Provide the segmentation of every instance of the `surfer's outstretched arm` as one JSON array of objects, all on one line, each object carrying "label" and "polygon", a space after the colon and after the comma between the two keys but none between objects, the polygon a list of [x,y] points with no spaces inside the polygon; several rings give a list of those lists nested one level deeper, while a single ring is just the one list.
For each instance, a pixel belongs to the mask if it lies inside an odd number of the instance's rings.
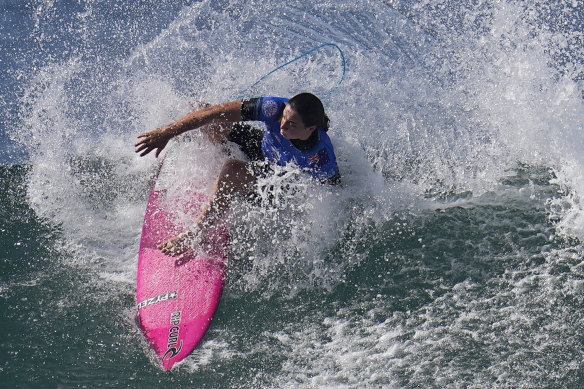
[{"label": "surfer's outstretched arm", "polygon": [[[195,111],[174,122],[168,126],[144,133],[137,137],[142,139],[135,145],[137,153],[141,153],[140,156],[144,156],[156,149],[155,157],[158,157],[161,152],[166,146],[169,140],[176,136],[188,131],[213,124],[219,125],[211,127],[217,132],[228,131],[222,127],[242,120],[241,111],[242,101],[228,102],[230,103],[221,104]],[[222,137],[227,135],[218,133],[217,136]]]}]

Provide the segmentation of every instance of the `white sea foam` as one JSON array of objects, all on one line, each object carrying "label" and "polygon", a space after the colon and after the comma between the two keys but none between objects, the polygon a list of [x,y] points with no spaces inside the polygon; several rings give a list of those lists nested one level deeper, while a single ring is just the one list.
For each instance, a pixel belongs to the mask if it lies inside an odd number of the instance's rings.
[{"label": "white sea foam", "polygon": [[[79,58],[41,70],[29,89],[25,124],[17,138],[30,149],[33,171],[29,193],[40,214],[70,230],[79,230],[78,239],[86,239],[103,220],[98,234],[103,243],[120,235],[114,226],[124,225],[125,237],[135,241],[140,219],[136,200],[151,176],[153,160],[136,158],[131,154],[134,135],[165,124],[189,111],[188,100],[224,101],[285,60],[315,45],[314,41],[335,41],[344,48],[348,61],[348,74],[342,88],[325,104],[333,121],[332,137],[337,139],[340,164],[346,186],[355,194],[369,187],[371,197],[385,196],[378,209],[394,209],[393,199],[430,192],[489,190],[514,161],[547,165],[557,170],[561,183],[568,188],[570,206],[564,210],[562,230],[581,237],[582,225],[579,176],[583,167],[581,125],[584,113],[579,84],[559,74],[546,58],[548,48],[561,34],[542,33],[532,40],[519,38],[534,33],[532,25],[518,18],[522,9],[515,6],[492,7],[490,31],[477,39],[475,30],[448,43],[457,45],[458,70],[441,45],[399,18],[389,7],[373,7],[369,4],[314,5],[311,13],[292,3],[280,7],[280,12],[266,24],[266,15],[273,5],[267,1],[255,7],[231,4],[225,9],[205,1],[185,9],[169,28],[148,44],[138,46],[128,58],[118,58],[119,73],[99,79],[88,73],[102,65],[86,63]],[[335,50],[324,49],[267,78],[254,92],[290,95],[298,89],[314,88],[323,91],[332,88],[340,75],[340,61]],[[262,36],[266,48],[249,39],[242,31]],[[426,63],[432,60],[446,61],[447,69],[433,68]],[[90,230],[79,229],[78,218],[85,219]],[[233,13],[242,11],[244,16],[236,22],[230,19]],[[100,91],[86,90],[96,83],[102,83]],[[87,78],[79,86],[72,87],[79,77]],[[136,189],[125,187],[121,182],[132,182]],[[392,44],[386,43],[391,36],[399,36]],[[108,204],[108,193],[117,199]],[[136,216],[128,223],[128,212]],[[100,215],[95,209],[106,205]],[[314,15],[301,22],[303,15]],[[100,205],[91,202],[95,195]],[[127,194],[132,201],[123,201]]]},{"label": "white sea foam", "polygon": [[[36,75],[23,98],[23,124],[12,137],[28,150],[32,167],[28,180],[28,199],[38,216],[61,229],[72,262],[99,269],[105,281],[133,283],[144,210],[157,163],[152,156],[140,158],[132,150],[138,134],[164,125],[190,111],[189,101],[217,103],[234,97],[265,73],[322,43],[336,42],[347,57],[347,75],[340,89],[325,102],[343,181],[342,187],[321,187],[297,175],[292,167],[271,181],[276,208],[239,203],[232,212],[234,266],[225,298],[236,300],[249,293],[264,301],[293,299],[306,290],[329,293],[342,285],[347,272],[364,264],[371,246],[389,250],[376,260],[395,262],[385,234],[406,235],[412,229],[407,218],[432,218],[444,208],[511,207],[515,200],[544,207],[556,225],[552,228],[539,219],[526,227],[498,221],[496,227],[534,232],[526,238],[554,241],[555,234],[583,240],[584,105],[582,99],[582,62],[579,31],[564,31],[540,14],[543,1],[488,2],[477,8],[464,5],[390,2],[402,15],[386,4],[362,0],[347,2],[204,1],[187,6],[157,37],[116,58],[88,60],[80,56],[44,67]],[[569,308],[561,308],[561,296],[575,298],[582,293],[580,251],[570,252],[508,253],[479,264],[488,269],[507,259],[518,268],[489,275],[486,291],[469,278],[487,270],[472,268],[457,256],[442,277],[458,272],[467,276],[443,292],[439,279],[426,286],[433,298],[413,312],[393,312],[394,306],[381,298],[317,315],[264,334],[289,355],[278,377],[273,377],[273,387],[344,387],[461,386],[461,381],[480,387],[500,383],[536,385],[545,381],[533,366],[528,377],[516,368],[526,361],[542,361],[540,354],[530,360],[532,349],[517,344],[534,340],[536,352],[545,353],[561,340],[562,321],[574,318]],[[342,73],[337,51],[325,48],[268,77],[251,94],[290,95],[310,88],[323,95],[334,86]],[[203,176],[208,185],[226,155],[197,136],[181,151],[182,174]],[[272,345],[264,342],[246,351],[215,340],[195,360],[202,365],[249,356]],[[532,182],[516,189],[500,183],[523,166],[553,172],[551,187],[562,190],[551,194]],[[468,247],[449,236],[411,246],[416,255],[433,244],[437,247]],[[476,252],[497,252],[486,236],[467,244]],[[422,273],[431,265],[401,260],[398,276],[413,268]],[[464,350],[477,342],[484,346],[476,364]],[[574,278],[553,272],[559,265],[568,266]],[[555,301],[556,318],[547,317],[548,299]],[[543,317],[550,331],[542,333],[534,327]],[[575,365],[560,361],[555,371],[575,369]],[[521,268],[522,260],[536,263],[532,269]],[[511,250],[522,245],[503,241]],[[282,189],[292,186],[294,197]]]}]

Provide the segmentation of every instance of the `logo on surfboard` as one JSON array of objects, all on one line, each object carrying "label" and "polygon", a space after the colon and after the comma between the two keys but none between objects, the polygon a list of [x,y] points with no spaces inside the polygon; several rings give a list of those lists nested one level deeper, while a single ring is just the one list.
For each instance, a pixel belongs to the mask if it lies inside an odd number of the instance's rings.
[{"label": "logo on surfboard", "polygon": [[139,310],[145,307],[156,304],[160,302],[171,300],[178,298],[178,292],[174,291],[176,292],[172,292],[164,294],[151,298],[145,300],[136,305]]},{"label": "logo on surfboard", "polygon": [[171,359],[175,357],[179,354],[182,349],[183,345],[182,339],[179,346],[178,337],[179,339],[181,316],[181,311],[171,313],[170,322],[173,326],[169,330],[169,335],[168,339],[167,350],[162,359],[164,361]]}]

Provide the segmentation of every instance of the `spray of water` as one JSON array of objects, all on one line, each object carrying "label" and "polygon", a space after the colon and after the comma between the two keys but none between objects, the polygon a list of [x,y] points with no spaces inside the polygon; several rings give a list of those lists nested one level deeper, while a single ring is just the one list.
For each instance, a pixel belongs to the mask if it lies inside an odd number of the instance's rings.
[{"label": "spray of water", "polygon": [[[389,5],[368,1],[315,4],[263,2],[242,3],[201,1],[186,7],[156,36],[127,50],[99,55],[94,47],[80,45],[64,60],[53,59],[36,71],[22,99],[22,125],[13,136],[30,154],[29,199],[38,214],[61,228],[66,239],[87,249],[87,255],[115,261],[114,269],[133,268],[146,195],[157,165],[152,158],[136,158],[131,147],[137,134],[166,124],[190,110],[189,101],[222,102],[250,86],[263,74],[321,44],[334,41],[346,53],[347,71],[342,87],[326,101],[344,184],[332,191],[292,177],[298,195],[282,199],[282,208],[244,208],[235,257],[254,258],[253,270],[244,277],[247,285],[284,268],[294,278],[329,288],[352,260],[360,261],[350,243],[333,265],[318,263],[342,240],[359,239],[359,231],[388,221],[397,213],[406,213],[427,207],[428,200],[496,191],[498,183],[519,163],[551,168],[564,193],[549,200],[549,208],[563,233],[584,237],[584,218],[581,206],[583,154],[582,56],[574,45],[582,40],[573,19],[569,19],[570,3],[559,13],[569,32],[552,23],[551,6],[535,1],[484,4],[478,7],[445,3],[438,5],[396,2]],[[343,73],[334,46],[313,52],[256,84],[252,93],[290,96],[305,89],[326,95]],[[43,40],[40,18],[47,10],[39,9],[39,40]],[[93,25],[80,23],[87,38]],[[278,247],[265,243],[268,236],[279,241]],[[284,231],[281,239],[271,233],[275,228]]]},{"label": "spray of water", "polygon": [[[335,42],[346,55],[345,82],[325,102],[343,181],[340,187],[320,187],[291,167],[262,182],[258,204],[238,200],[229,214],[233,241],[226,299],[259,302],[294,299],[298,320],[281,321],[262,311],[279,328],[261,329],[255,346],[240,344],[249,329],[232,328],[209,341],[190,367],[202,375],[207,367],[227,361],[237,368],[260,354],[279,362],[273,387],[324,386],[460,386],[461,382],[483,387],[499,382],[515,386],[543,386],[552,378],[528,363],[548,363],[557,343],[565,346],[552,370],[568,376],[578,369],[578,326],[573,306],[581,306],[581,246],[548,249],[559,235],[569,240],[584,239],[583,183],[584,137],[582,3],[550,1],[355,1],[301,2],[205,0],[186,5],[146,40],[137,39],[149,12],[131,9],[139,21],[125,23],[128,38],[122,50],[107,47],[115,31],[97,2],[88,2],[60,31],[78,37],[64,57],[45,55],[29,78],[21,100],[21,121],[11,136],[29,154],[28,199],[37,215],[60,232],[58,260],[96,270],[112,284],[134,285],[139,239],[146,202],[159,163],[151,156],[139,159],[132,147],[138,134],[165,125],[190,111],[192,102],[223,103],[255,83],[262,75],[324,43]],[[306,89],[323,96],[335,86],[343,73],[335,47],[327,47],[305,56],[255,85],[249,94],[290,96]],[[226,156],[223,149],[211,145],[201,136],[193,135],[180,152],[185,178],[195,175],[209,181]],[[37,9],[36,38],[43,54],[59,46],[57,35],[43,30],[43,19],[60,17],[57,5],[45,3]],[[314,295],[323,300],[321,312],[304,306]],[[446,251],[448,260],[435,260]]]}]

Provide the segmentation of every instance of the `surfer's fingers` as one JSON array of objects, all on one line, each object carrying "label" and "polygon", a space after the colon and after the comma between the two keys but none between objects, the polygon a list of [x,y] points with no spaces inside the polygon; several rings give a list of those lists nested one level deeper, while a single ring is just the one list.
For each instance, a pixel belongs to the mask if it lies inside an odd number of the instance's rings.
[{"label": "surfer's fingers", "polygon": [[143,139],[136,143],[134,146],[137,147],[141,145],[144,145],[150,140],[146,138],[147,139]]},{"label": "surfer's fingers", "polygon": [[142,157],[150,153],[150,152],[154,149],[150,148],[144,151],[140,154],[140,157]]},{"label": "surfer's fingers", "polygon": [[147,132],[149,133],[144,133],[137,136],[138,139],[141,139],[134,145],[136,146],[154,141],[156,141],[156,134],[151,133],[153,132]]},{"label": "surfer's fingers", "polygon": [[135,144],[136,149],[135,150],[136,153],[141,153],[139,152],[145,151],[140,155],[142,156],[147,154],[156,147],[150,143],[150,138],[147,138]]},{"label": "surfer's fingers", "polygon": [[155,130],[143,133],[137,136],[138,139],[142,139],[138,142],[137,142],[135,146],[137,146],[141,144],[152,142],[158,142],[164,136],[164,132],[160,129]]},{"label": "surfer's fingers", "polygon": [[156,137],[155,135],[147,133],[148,134],[143,134],[138,137],[142,136],[145,138],[135,144],[136,150],[134,151],[138,153],[143,151],[141,157],[151,152],[152,150],[157,149],[155,157],[158,157],[161,151],[167,146],[168,140],[161,137]]},{"label": "surfer's fingers", "polygon": [[163,254],[168,255],[172,255],[172,248],[167,245],[168,242],[165,242],[164,247],[163,245],[159,245],[158,248]]},{"label": "surfer's fingers", "polygon": [[172,250],[175,246],[175,244],[173,241],[173,239],[166,241],[157,245],[157,248],[166,254],[167,254],[172,251]]},{"label": "surfer's fingers", "polygon": [[140,154],[141,157],[146,155],[151,152],[154,148],[153,146],[144,144],[136,148],[135,152]]},{"label": "surfer's fingers", "polygon": [[166,247],[159,250],[164,254],[168,256],[177,256],[183,253],[185,251],[183,250],[178,249],[175,247]]},{"label": "surfer's fingers", "polygon": [[156,246],[163,254],[171,256],[176,256],[181,254],[187,251],[188,247],[186,247],[184,240],[187,233],[183,233],[171,239],[161,243]]},{"label": "surfer's fingers", "polygon": [[135,145],[136,149],[135,151],[138,152],[140,152],[149,147],[147,146],[149,145],[143,144],[137,144],[139,145]]},{"label": "surfer's fingers", "polygon": [[140,156],[143,156],[149,153],[155,149],[157,149],[156,153],[156,157],[158,157],[160,153],[165,147],[167,143],[167,142],[162,143],[164,144],[154,144],[143,142],[145,143],[138,144],[134,147],[136,147],[135,153],[140,153],[141,152]]}]

